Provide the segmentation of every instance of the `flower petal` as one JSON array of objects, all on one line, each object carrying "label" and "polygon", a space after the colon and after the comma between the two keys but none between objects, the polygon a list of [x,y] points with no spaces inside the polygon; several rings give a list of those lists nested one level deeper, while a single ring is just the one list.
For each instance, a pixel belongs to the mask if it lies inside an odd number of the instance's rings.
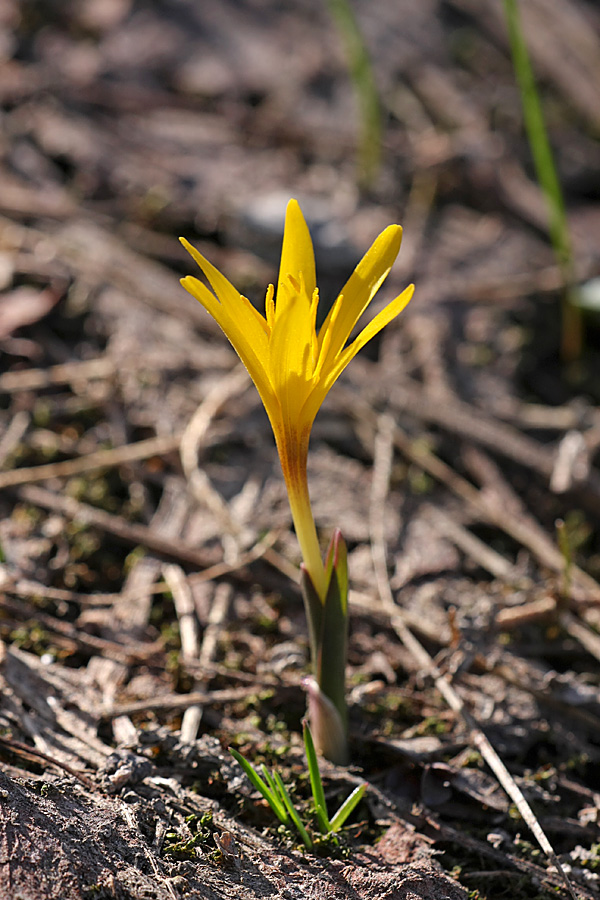
[{"label": "flower petal", "polygon": [[391,225],[380,234],[359,263],[348,281],[340,293],[344,299],[338,312],[334,315],[335,305],[330,311],[319,333],[319,342],[321,347],[330,328],[332,332],[324,361],[325,368],[336,357],[345,345],[356,323],[387,276],[398,254],[402,238],[402,228],[397,225]]},{"label": "flower petal", "polygon": [[[184,238],[180,238],[181,243],[194,259],[203,272],[213,289],[222,306],[226,308],[231,316],[237,319],[250,329],[249,340],[254,335],[256,323],[268,336],[269,330],[266,320],[250,302],[247,298],[240,294],[228,280]],[[213,316],[214,311],[209,310]]]},{"label": "flower petal", "polygon": [[358,336],[339,356],[334,366],[325,378],[328,390],[343,370],[359,351],[406,307],[414,293],[414,285],[411,284],[372,319],[363,329]]},{"label": "flower petal", "polygon": [[225,307],[222,306],[212,292],[198,279],[193,276],[186,276],[180,280],[182,287],[204,306],[207,311],[218,323],[222,327],[220,320]]},{"label": "flower petal", "polygon": [[269,372],[271,383],[280,401],[283,419],[291,433],[301,427],[298,415],[312,386],[313,360],[312,346],[314,331],[310,303],[301,290],[297,291],[289,276],[287,282],[280,285],[276,306],[276,315],[269,342]]},{"label": "flower petal", "polygon": [[203,283],[191,276],[187,276],[181,280],[182,286],[199,301],[212,316],[223,331],[247,369],[257,388],[271,420],[279,415],[279,403],[269,377],[268,359],[269,355],[269,344],[267,335],[257,322],[252,319],[244,321],[237,317],[235,309],[232,315],[228,305],[220,303]]},{"label": "flower petal", "polygon": [[324,368],[310,395],[307,399],[301,414],[303,420],[313,421],[325,397],[337,379],[349,363],[364,345],[396,317],[406,306],[414,294],[414,285],[409,285],[402,293],[392,301],[369,322],[354,341],[334,360],[332,365]]},{"label": "flower petal", "polygon": [[316,287],[316,275],[314,254],[312,240],[304,218],[297,201],[293,198],[287,205],[277,293],[277,303],[279,303],[282,285],[286,284],[288,276],[292,276],[296,281],[300,282],[300,275],[302,275],[307,296],[311,298]]},{"label": "flower petal", "polygon": [[204,274],[211,285],[221,304],[230,304],[234,308],[238,301],[240,294],[230,282],[194,247],[184,238],[179,238],[180,242],[193,258]]}]

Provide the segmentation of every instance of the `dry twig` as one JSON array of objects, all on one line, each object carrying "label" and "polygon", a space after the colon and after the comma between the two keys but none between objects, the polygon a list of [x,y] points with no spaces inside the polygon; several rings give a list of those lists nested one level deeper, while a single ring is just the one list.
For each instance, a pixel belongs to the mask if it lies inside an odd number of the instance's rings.
[{"label": "dry twig", "polygon": [[[405,624],[402,614],[396,604],[390,587],[385,560],[385,548],[383,528],[375,527],[372,537],[372,550],[378,590],[383,607],[390,617],[390,623],[404,645],[418,662],[421,669],[433,678],[436,687],[451,709],[462,716],[470,732],[473,743],[487,763],[508,795],[514,803],[544,852],[561,875],[565,886],[573,900],[577,899],[565,870],[531,808],[508,770],[478,725],[447,677],[442,673],[431,657]],[[392,421],[387,417],[381,417],[376,437],[373,468],[373,486],[371,498],[371,510],[378,510],[376,515],[371,514],[371,524],[383,520],[382,511],[384,507],[388,489],[394,443],[394,429]]]}]

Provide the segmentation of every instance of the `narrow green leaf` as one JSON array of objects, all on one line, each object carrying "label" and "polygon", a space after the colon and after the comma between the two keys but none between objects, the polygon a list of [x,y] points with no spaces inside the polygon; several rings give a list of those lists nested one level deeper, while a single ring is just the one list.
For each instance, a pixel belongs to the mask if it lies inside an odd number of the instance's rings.
[{"label": "narrow green leaf", "polygon": [[291,800],[279,773],[276,770],[273,775],[276,784],[284,800],[289,815],[297,829],[307,850],[312,850],[313,845],[312,841],[301,820],[300,817]]},{"label": "narrow green leaf", "polygon": [[229,752],[240,765],[253,786],[254,786],[269,804],[272,810],[283,824],[289,825],[289,819],[285,809],[275,791],[271,790],[269,786],[263,780],[250,763],[235,749],[229,747]]},{"label": "narrow green leaf", "polygon": [[570,254],[570,243],[566,221],[564,200],[549,141],[540,99],[520,18],[518,0],[503,0],[508,29],[515,72],[521,95],[525,125],[535,165],[537,177],[546,197],[550,212],[550,227],[553,243],[560,261],[564,262]]},{"label": "narrow green leaf", "polygon": [[264,779],[269,786],[272,791],[277,798],[279,796],[276,785],[273,778],[267,768],[265,764],[261,764],[261,769]]},{"label": "narrow green leaf", "polygon": [[347,616],[348,602],[348,591],[349,583],[348,579],[347,546],[340,530],[336,529],[334,536],[335,555],[334,558],[334,569],[337,577],[343,612]]},{"label": "narrow green leaf", "polygon": [[353,790],[353,791],[340,807],[331,820],[331,831],[334,832],[338,831],[361,800],[368,785],[364,783]]},{"label": "narrow green leaf", "polygon": [[359,153],[359,158],[361,169],[361,180],[366,187],[373,183],[379,169],[382,145],[382,113],[378,90],[366,45],[350,0],[327,0],[330,10],[344,43],[350,72],[360,109],[360,121],[361,131]]},{"label": "narrow green leaf", "polygon": [[[347,718],[345,680],[345,672],[347,657],[348,614],[347,616],[348,600],[347,557],[345,542],[338,530],[334,536],[332,551],[332,572],[322,612],[321,632],[318,649],[317,664],[317,682],[322,693],[328,698],[338,711],[342,728],[345,733],[347,726]],[[334,761],[343,764],[346,760],[340,758]],[[347,757],[347,751],[342,755]]]},{"label": "narrow green leaf", "polygon": [[503,0],[514,69],[521,96],[525,127],[535,167],[537,179],[544,194],[549,214],[549,230],[554,252],[563,276],[565,287],[563,300],[562,343],[563,357],[568,361],[581,356],[582,332],[581,313],[576,304],[574,282],[574,256],[562,189],[549,139],[540,98],[521,21],[518,0]]},{"label": "narrow green leaf", "polygon": [[323,607],[323,600],[318,594],[304,565],[300,566],[300,586],[303,598],[308,626],[311,657],[314,666],[316,666],[321,642]]},{"label": "narrow green leaf", "polygon": [[[321,752],[337,764],[344,765],[348,762],[347,733],[347,714],[345,690],[345,674],[347,651],[348,615],[348,586],[346,546],[340,531],[336,529],[330,543],[325,563],[327,586],[325,598],[318,595],[306,570],[302,566],[301,585],[308,620],[311,651],[316,682],[321,696],[334,707],[338,734],[335,741],[325,740],[327,729],[318,729],[311,709],[310,716],[316,741]],[[321,724],[326,720],[320,716]]]},{"label": "narrow green leaf", "polygon": [[332,574],[335,557],[335,543],[337,534],[340,533],[339,529],[335,529],[332,535],[327,551],[325,559],[325,565],[326,583],[329,584]]},{"label": "narrow green leaf", "polygon": [[281,812],[286,816],[286,821],[289,825],[289,818],[286,811],[284,798],[275,780],[269,772],[266,766],[262,763],[261,768],[266,781],[280,803]]},{"label": "narrow green leaf", "polygon": [[315,748],[308,722],[304,719],[303,724],[303,734],[312,792],[318,822],[320,831],[324,834],[330,833],[331,829],[330,823],[328,818],[326,802]]}]

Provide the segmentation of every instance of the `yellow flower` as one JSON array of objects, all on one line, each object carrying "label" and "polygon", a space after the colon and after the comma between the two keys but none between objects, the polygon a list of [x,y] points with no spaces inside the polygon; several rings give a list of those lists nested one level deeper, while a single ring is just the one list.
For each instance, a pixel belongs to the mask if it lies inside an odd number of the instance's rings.
[{"label": "yellow flower", "polygon": [[216,269],[183,238],[183,244],[203,271],[214,293],[195,277],[187,276],[181,280],[183,287],[199,301],[219,324],[248,370],[259,392],[272,426],[285,479],[293,518],[305,565],[319,595],[324,599],[327,589],[326,577],[310,505],[306,472],[309,438],[314,419],[328,391],[351,360],[365,344],[402,311],[411,298],[414,288],[409,286],[370,321],[352,342],[347,344],[352,331],[388,274],[400,248],[402,229],[397,224],[386,228],[363,257],[337,298],[320,329],[316,328],[318,300],[313,247],[309,231],[297,201],[290,200],[287,209],[276,299],[273,284],[267,290],[264,316]]}]

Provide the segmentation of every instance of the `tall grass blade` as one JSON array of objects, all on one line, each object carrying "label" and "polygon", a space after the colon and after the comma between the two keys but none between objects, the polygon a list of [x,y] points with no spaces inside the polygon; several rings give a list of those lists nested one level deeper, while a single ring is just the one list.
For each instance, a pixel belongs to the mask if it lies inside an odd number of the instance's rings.
[{"label": "tall grass blade", "polygon": [[283,824],[289,825],[289,819],[285,807],[274,789],[275,785],[273,783],[273,790],[269,787],[252,766],[239,752],[232,748],[229,748],[229,752],[240,765],[253,786],[258,790],[276,815]]},{"label": "tall grass blade", "polygon": [[282,796],[289,815],[297,829],[307,850],[312,850],[313,843],[300,819],[299,815],[292,802],[279,773],[276,770],[273,775],[276,785]]},{"label": "tall grass blade", "polygon": [[514,69],[521,96],[525,127],[536,171],[536,176],[544,194],[549,212],[549,228],[551,241],[565,284],[562,313],[562,356],[567,362],[576,359],[581,355],[582,343],[581,313],[575,301],[573,254],[563,195],[547,133],[542,107],[521,23],[518,0],[503,0]]},{"label": "tall grass blade", "polygon": [[271,775],[268,770],[265,764],[261,764],[261,769],[263,776],[266,782],[273,793],[280,800],[282,809],[285,813],[285,807],[283,799],[279,791],[276,783]]},{"label": "tall grass blade", "polygon": [[367,187],[371,185],[379,170],[381,155],[382,134],[381,109],[378,92],[366,46],[352,6],[349,0],[328,0],[329,9],[345,45],[350,72],[360,107],[361,129],[359,159],[363,184]]},{"label": "tall grass blade", "polygon": [[332,832],[338,831],[343,825],[346,820],[361,800],[366,790],[367,784],[363,783],[353,790],[353,791],[340,807],[331,820],[330,826]]},{"label": "tall grass blade", "polygon": [[317,757],[312,736],[308,722],[304,719],[303,724],[303,734],[312,792],[318,822],[321,833],[326,834],[331,831],[331,827],[328,816],[325,796],[319,769]]}]

